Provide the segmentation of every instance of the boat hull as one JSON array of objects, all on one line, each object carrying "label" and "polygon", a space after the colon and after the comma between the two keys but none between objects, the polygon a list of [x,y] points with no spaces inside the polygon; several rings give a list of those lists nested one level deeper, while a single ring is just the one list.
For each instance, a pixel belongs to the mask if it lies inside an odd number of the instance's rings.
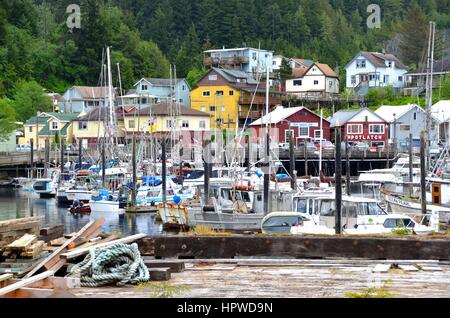
[{"label": "boat hull", "polygon": [[119,213],[123,210],[120,209],[119,202],[115,201],[89,201],[89,206],[91,210],[91,212],[96,213],[100,212],[107,213]]}]

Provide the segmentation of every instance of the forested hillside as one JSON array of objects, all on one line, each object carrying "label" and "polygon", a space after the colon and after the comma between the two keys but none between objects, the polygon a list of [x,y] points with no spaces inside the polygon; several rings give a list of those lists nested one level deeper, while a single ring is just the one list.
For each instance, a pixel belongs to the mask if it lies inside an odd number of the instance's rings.
[{"label": "forested hillside", "polygon": [[[202,67],[202,51],[209,48],[243,46],[261,47],[286,56],[312,58],[342,69],[359,50],[381,50],[391,39],[400,38],[400,42],[391,42],[389,47],[394,49],[407,64],[412,66],[423,60],[429,20],[435,20],[441,30],[450,27],[450,0],[211,0],[112,0],[108,1],[86,0],[61,0],[57,1],[41,0],[5,0],[0,2],[0,96],[13,98],[24,81],[35,81],[44,88],[59,92],[74,84],[93,85],[98,84],[101,67],[102,49],[106,46],[112,46],[113,63],[120,63],[123,82],[126,89],[142,76],[168,76],[170,63],[176,64],[179,76],[198,73]],[[66,7],[74,2],[79,4],[81,9],[81,29],[75,29],[71,33],[66,24]],[[381,29],[368,29],[366,22],[369,15],[366,8],[371,2],[380,4],[382,12]]]}]

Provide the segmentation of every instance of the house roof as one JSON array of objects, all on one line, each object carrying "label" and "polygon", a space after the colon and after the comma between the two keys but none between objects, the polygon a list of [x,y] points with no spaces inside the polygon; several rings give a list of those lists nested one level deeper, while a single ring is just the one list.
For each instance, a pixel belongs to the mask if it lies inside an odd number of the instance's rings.
[{"label": "house roof", "polygon": [[423,109],[418,106],[414,104],[407,104],[409,105],[395,106],[389,106],[385,105],[378,108],[375,112],[375,113],[381,117],[386,121],[390,123],[395,121],[397,118],[397,120],[410,111],[410,110],[415,109],[420,109],[423,113]]},{"label": "house roof", "polygon": [[376,67],[383,68],[387,68],[386,63],[386,61],[394,61],[395,63],[395,67],[399,69],[405,69],[406,71],[407,67],[394,55],[392,54],[386,54],[375,52],[370,52],[362,51],[354,58],[353,58],[347,66],[355,60],[357,56],[362,55],[368,60]]},{"label": "house roof", "polygon": [[37,116],[32,117],[26,121],[24,125],[34,125],[39,124],[40,126],[45,124],[49,119],[51,117],[53,117],[63,122],[70,122],[76,120],[77,118],[80,114],[78,113],[67,113],[63,112],[59,113],[49,112],[44,112],[39,116],[39,120],[38,121]]},{"label": "house roof", "polygon": [[263,52],[272,52],[274,51],[270,51],[261,49],[252,48],[244,47],[246,48],[241,48],[219,49],[215,49],[204,51],[204,53],[208,53],[223,52],[238,51],[253,50]]},{"label": "house roof", "polygon": [[444,122],[450,121],[450,100],[442,100],[432,106],[431,111],[432,113],[439,121]]},{"label": "house roof", "polygon": [[[161,103],[153,106],[142,108],[140,111],[136,110],[125,114],[126,118],[128,116],[142,115],[140,116],[171,116],[172,114],[170,108],[170,104],[166,103]],[[180,109],[180,116],[192,116],[211,117],[211,115],[207,113],[197,110],[188,108],[181,106]]]},{"label": "house roof", "polygon": [[319,63],[315,63],[309,68],[313,67],[313,65],[315,65],[323,72],[325,76],[329,77],[333,77],[338,78],[338,76],[332,68],[327,64]]},{"label": "house roof", "polygon": [[314,64],[314,61],[309,59],[296,58],[292,58],[290,59],[298,64],[300,64],[306,66],[307,68]]},{"label": "house roof", "polygon": [[172,79],[172,84],[170,79],[162,78],[143,78],[135,84],[134,87],[144,80],[150,83],[151,85],[156,86],[169,87],[177,84],[185,79],[182,78]]},{"label": "house roof", "polygon": [[[87,113],[81,115],[75,120],[78,121],[102,121],[106,119],[109,112],[108,108],[102,107],[96,107],[91,110]],[[116,111],[116,118],[119,120],[123,119],[123,112],[127,113],[135,109],[134,107],[125,107],[121,108],[117,108]]]},{"label": "house roof", "polygon": [[[218,68],[212,67],[202,78],[202,79],[208,76],[213,71],[217,72],[220,76],[222,76],[225,80],[231,84],[240,85],[257,85],[258,83],[259,82],[252,78],[252,76],[242,71],[233,70]],[[240,82],[238,82],[238,79],[245,79],[246,83]]]},{"label": "house roof", "polygon": [[51,131],[48,123],[47,124],[39,133],[39,136],[46,137],[55,136],[57,132],[60,136],[67,136],[67,132],[69,127],[71,124],[72,123],[66,123],[63,128],[57,131]]},{"label": "house roof", "polygon": [[81,95],[83,99],[91,99],[95,100],[99,99],[103,99],[109,96],[108,89],[108,87],[99,87],[79,86],[75,86],[71,89],[74,89]]},{"label": "house roof", "polygon": [[363,109],[351,110],[341,110],[337,112],[330,118],[329,117],[329,121],[331,124],[330,128],[334,128],[338,126],[342,126],[344,125],[355,117],[362,112],[367,110],[368,111],[372,113],[381,120],[385,121],[383,118],[368,108],[361,108]]},{"label": "house roof", "polygon": [[[302,110],[306,110],[311,113],[312,113],[310,110],[304,107],[298,107],[286,108],[280,105],[273,110],[273,111],[252,123],[250,126],[261,126],[267,124],[265,123],[272,124],[277,124]],[[320,116],[316,114],[313,114],[319,117],[320,119]]]}]

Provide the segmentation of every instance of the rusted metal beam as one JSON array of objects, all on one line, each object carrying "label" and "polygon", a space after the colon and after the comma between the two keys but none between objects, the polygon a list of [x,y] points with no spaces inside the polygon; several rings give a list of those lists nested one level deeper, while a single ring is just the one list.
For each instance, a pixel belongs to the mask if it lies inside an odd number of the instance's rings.
[{"label": "rusted metal beam", "polygon": [[228,259],[236,257],[282,257],[305,258],[334,258],[386,259],[409,260],[415,259],[428,260],[450,260],[450,240],[440,239],[391,238],[375,237],[302,237],[290,236],[284,237],[262,236],[236,236],[199,237],[193,236],[170,236],[148,237],[143,239],[138,242],[142,254],[147,255],[151,253],[157,258],[170,258],[215,259],[219,258]]}]

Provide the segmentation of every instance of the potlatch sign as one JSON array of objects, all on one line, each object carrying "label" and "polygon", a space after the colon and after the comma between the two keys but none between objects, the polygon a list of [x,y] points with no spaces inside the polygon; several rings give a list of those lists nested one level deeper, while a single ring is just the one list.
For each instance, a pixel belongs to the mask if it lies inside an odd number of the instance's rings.
[{"label": "potlatch sign", "polygon": [[350,135],[349,133],[348,138],[351,141],[380,141],[384,140],[384,135]]}]

